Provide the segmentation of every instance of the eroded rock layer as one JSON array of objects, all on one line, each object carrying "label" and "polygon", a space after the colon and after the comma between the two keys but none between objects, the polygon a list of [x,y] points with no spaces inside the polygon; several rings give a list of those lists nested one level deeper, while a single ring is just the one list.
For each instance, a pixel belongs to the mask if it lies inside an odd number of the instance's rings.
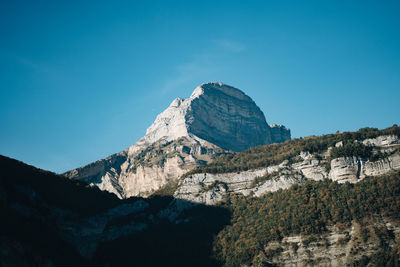
[{"label": "eroded rock layer", "polygon": [[[386,135],[375,138],[363,140],[362,144],[373,147],[373,154],[381,154],[380,158],[376,159],[357,156],[345,157],[340,157],[330,160],[332,147],[321,153],[310,153],[306,151],[301,152],[297,157],[297,162],[290,163],[287,159],[277,165],[251,170],[239,172],[215,173],[197,173],[189,175],[180,181],[174,194],[174,197],[198,203],[204,203],[208,205],[212,205],[225,199],[230,194],[238,194],[260,196],[268,192],[274,192],[280,189],[286,189],[295,184],[301,184],[309,180],[313,180],[317,181],[325,179],[330,179],[339,183],[356,183],[369,176],[379,176],[395,170],[400,170],[400,137],[392,135]],[[342,145],[338,142],[337,146]]]}]

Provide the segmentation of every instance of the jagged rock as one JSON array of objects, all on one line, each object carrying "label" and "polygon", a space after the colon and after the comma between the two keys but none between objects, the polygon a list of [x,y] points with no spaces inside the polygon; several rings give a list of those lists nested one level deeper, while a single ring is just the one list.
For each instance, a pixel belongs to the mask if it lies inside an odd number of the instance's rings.
[{"label": "jagged rock", "polygon": [[170,181],[178,179],[181,175],[199,165],[207,163],[219,154],[234,151],[241,151],[255,146],[269,144],[273,142],[281,142],[290,139],[290,130],[280,125],[268,125],[262,112],[252,99],[236,88],[221,83],[214,82],[203,84],[195,89],[189,99],[176,98],[165,111],[158,115],[153,124],[148,128],[145,136],[132,146],[121,152],[107,158],[67,172],[64,175],[72,179],[82,180],[103,190],[111,192],[122,198],[133,196],[147,196],[157,190]]},{"label": "jagged rock", "polygon": [[115,154],[103,160],[100,160],[86,166],[67,172],[66,176],[73,179],[83,180],[94,186],[113,193],[121,198],[125,198],[133,196],[146,196],[157,190],[170,181],[176,179],[199,164],[203,164],[210,161],[217,155],[225,151],[216,146],[205,141],[199,141],[192,138],[183,138],[169,142],[161,140],[133,153],[129,151],[132,147],[117,154]]}]

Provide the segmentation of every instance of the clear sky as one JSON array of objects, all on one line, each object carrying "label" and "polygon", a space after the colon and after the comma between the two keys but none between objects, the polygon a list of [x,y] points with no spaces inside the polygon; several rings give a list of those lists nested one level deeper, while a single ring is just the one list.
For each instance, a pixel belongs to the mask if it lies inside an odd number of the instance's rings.
[{"label": "clear sky", "polygon": [[60,172],[74,168],[123,150],[142,137],[157,115],[167,107],[175,97],[189,97],[195,87],[204,82],[219,81],[237,87],[253,98],[265,114],[268,123],[279,123],[288,126],[296,137],[354,130],[367,126],[385,128],[399,122],[400,108],[400,1],[394,1],[138,1],[64,1],[3,1],[0,5],[0,154],[15,158],[44,169]]}]

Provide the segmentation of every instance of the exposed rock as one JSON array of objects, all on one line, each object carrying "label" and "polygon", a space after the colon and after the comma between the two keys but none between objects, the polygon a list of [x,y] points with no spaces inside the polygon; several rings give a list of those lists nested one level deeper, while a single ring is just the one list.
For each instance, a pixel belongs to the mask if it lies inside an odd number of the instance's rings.
[{"label": "exposed rock", "polygon": [[106,190],[115,194],[121,198],[125,198],[133,196],[147,196],[170,181],[176,179],[199,164],[203,164],[210,161],[217,155],[226,152],[216,146],[205,141],[201,142],[192,138],[184,138],[169,142],[162,140],[156,142],[143,149],[130,154],[129,149],[104,159],[83,167],[74,170],[65,174],[66,176],[74,179],[83,180],[94,186],[98,186],[102,190]]},{"label": "exposed rock", "polygon": [[340,157],[342,158],[333,159],[331,162],[331,170],[329,174],[329,176],[332,180],[337,181],[342,183],[347,182],[353,182],[353,183],[362,178],[361,175],[361,169],[363,164],[364,164],[362,160],[357,157]]},{"label": "exposed rock", "polygon": [[329,174],[329,178],[340,183],[349,182],[353,183],[358,181],[368,176],[378,176],[387,173],[391,171],[400,169],[400,153],[395,153],[382,159],[375,161],[371,161],[357,157],[343,157],[331,160],[331,170]]},{"label": "exposed rock", "polygon": [[181,175],[199,165],[207,163],[218,154],[244,150],[249,148],[274,142],[281,142],[290,139],[290,130],[280,125],[268,125],[262,112],[252,99],[236,88],[221,83],[214,82],[203,84],[195,89],[189,99],[176,98],[165,111],[158,115],[155,121],[147,130],[146,135],[128,149],[107,158],[63,174],[70,178],[85,181],[104,190],[114,193],[121,198],[133,196],[147,196],[157,190],[170,181],[178,179]]},{"label": "exposed rock", "polygon": [[291,136],[290,129],[282,125],[270,124],[272,125],[268,125],[271,127],[272,141],[278,143],[283,142],[291,139]]},{"label": "exposed rock", "polygon": [[369,161],[365,162],[363,172],[365,176],[378,176],[386,173],[392,170],[399,170],[400,168],[400,153],[397,153],[390,155],[386,158],[373,162]]},{"label": "exposed rock", "polygon": [[369,145],[381,147],[387,147],[400,144],[400,140],[397,136],[393,135],[386,135],[382,136],[379,136],[375,138],[369,139],[365,139],[363,142],[364,145]]},{"label": "exposed rock", "polygon": [[[305,151],[301,152],[299,156],[300,162],[289,164],[287,160],[278,165],[260,169],[234,173],[229,173],[213,174],[209,173],[193,174],[181,180],[175,193],[174,197],[200,203],[211,205],[226,198],[227,194],[238,193],[245,195],[251,195],[260,196],[266,192],[273,192],[281,189],[285,189],[294,184],[300,184],[307,180],[320,180],[328,178],[341,183],[349,182],[354,183],[359,181],[368,176],[378,176],[400,168],[400,154],[398,142],[398,137],[381,136],[374,139],[368,139],[368,142],[375,144],[374,153],[381,152],[383,158],[374,161],[357,157],[342,157],[331,160],[330,165],[330,172],[327,171],[327,167],[330,150],[322,152],[321,154],[313,155]],[[388,153],[388,143],[391,147]]]},{"label": "exposed rock", "polygon": [[311,159],[307,158],[301,162],[292,164],[292,168],[295,170],[300,171],[305,178],[312,180],[321,180],[325,178],[327,178],[328,174],[326,170],[325,163],[326,165],[326,160],[321,160]]},{"label": "exposed rock", "polygon": [[290,187],[291,185],[300,183],[304,181],[304,176],[299,170],[287,167],[285,161],[283,164],[257,170],[235,173],[213,174],[206,173],[204,174],[194,174],[185,178],[179,183],[178,188],[174,195],[177,198],[199,203],[204,203],[208,205],[212,205],[219,201],[223,200],[230,193],[240,193],[246,196],[249,195],[261,196],[264,192],[272,192]]},{"label": "exposed rock", "polygon": [[[279,266],[358,266],[363,259],[374,259],[376,254],[387,249],[387,247],[395,247],[400,241],[400,226],[398,222],[390,222],[386,219],[382,218],[377,220],[373,225],[363,226],[353,220],[351,227],[339,230],[338,227],[330,227],[326,233],[319,235],[298,235],[285,237],[280,241],[269,242],[253,261],[252,266],[265,266],[266,263],[273,264],[279,264]],[[378,233],[387,232],[393,233],[390,237],[385,239]]]}]

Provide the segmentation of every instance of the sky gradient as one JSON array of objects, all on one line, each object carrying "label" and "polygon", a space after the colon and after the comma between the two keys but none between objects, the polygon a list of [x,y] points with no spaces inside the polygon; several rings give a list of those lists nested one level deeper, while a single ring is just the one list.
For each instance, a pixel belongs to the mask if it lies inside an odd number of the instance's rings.
[{"label": "sky gradient", "polygon": [[385,128],[399,122],[400,104],[400,1],[116,1],[109,3],[98,1],[1,1],[0,6],[0,154],[15,158],[44,169],[60,172],[81,166],[127,148],[145,134],[146,129],[174,98],[181,97],[187,98],[197,86],[204,82],[220,81],[241,89],[254,100],[264,113],[268,123],[280,123],[290,128],[294,137],[358,130],[364,126]]}]

